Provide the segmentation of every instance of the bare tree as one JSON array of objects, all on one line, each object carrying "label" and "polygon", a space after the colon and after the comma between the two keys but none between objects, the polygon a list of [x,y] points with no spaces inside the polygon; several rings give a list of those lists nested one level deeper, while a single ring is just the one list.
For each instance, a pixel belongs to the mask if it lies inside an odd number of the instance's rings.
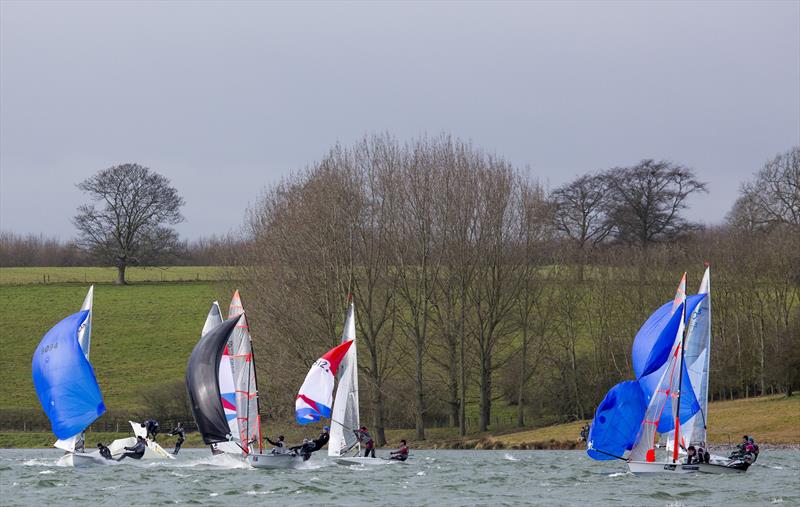
[{"label": "bare tree", "polygon": [[604,241],[608,237],[614,225],[608,218],[607,212],[609,208],[608,195],[608,179],[601,175],[593,175],[587,174],[554,190],[551,195],[554,205],[554,221],[557,228],[562,234],[577,246],[578,254],[578,280],[583,281],[586,262],[587,251]]},{"label": "bare tree", "polygon": [[[800,228],[800,146],[797,146],[767,162],[757,174],[754,181],[743,185],[740,200],[736,202],[741,211],[736,215],[755,216],[758,221],[754,225],[758,226],[775,225],[787,225]],[[748,210],[750,213],[741,213]]]},{"label": "bare tree", "polygon": [[92,200],[100,203],[99,208],[92,203],[79,206],[78,213],[72,220],[81,235],[77,243],[103,262],[113,265],[118,269],[117,284],[125,284],[125,271],[128,266],[152,264],[175,253],[181,246],[176,231],[168,227],[184,220],[179,208],[185,203],[167,178],[137,164],[122,164],[101,171],[79,184],[78,188],[87,193]]},{"label": "bare tree", "polygon": [[692,169],[666,161],[643,160],[635,166],[610,169],[603,176],[608,188],[609,216],[618,239],[647,248],[651,243],[664,239],[671,239],[691,229],[692,225],[681,215],[681,211],[687,207],[686,199],[693,194],[700,192],[707,192],[707,185],[697,180]]}]

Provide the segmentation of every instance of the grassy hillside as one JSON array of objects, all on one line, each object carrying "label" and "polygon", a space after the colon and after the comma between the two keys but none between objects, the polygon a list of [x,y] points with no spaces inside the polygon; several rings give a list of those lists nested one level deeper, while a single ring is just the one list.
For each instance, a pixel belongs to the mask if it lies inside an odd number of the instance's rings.
[{"label": "grassy hillside", "polygon": [[[141,403],[139,392],[183,378],[185,365],[198,337],[211,301],[215,298],[226,299],[214,292],[214,285],[208,282],[190,283],[167,283],[120,286],[105,284],[96,286],[95,291],[91,357],[109,409],[134,407]],[[0,406],[6,409],[35,408],[39,406],[31,379],[30,368],[32,352],[46,331],[65,316],[78,311],[88,286],[72,284],[46,285],[0,285],[0,314],[4,315],[0,336],[0,342],[3,352],[0,356],[3,386],[0,392]]]}]

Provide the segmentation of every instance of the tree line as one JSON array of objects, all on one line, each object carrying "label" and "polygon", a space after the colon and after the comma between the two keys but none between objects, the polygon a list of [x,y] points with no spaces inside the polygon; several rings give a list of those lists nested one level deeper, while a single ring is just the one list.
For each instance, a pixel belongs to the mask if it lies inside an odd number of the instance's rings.
[{"label": "tree line", "polygon": [[798,147],[771,160],[746,186],[724,225],[704,228],[685,219],[689,198],[704,199],[708,190],[691,169],[670,161],[649,160],[585,175],[551,191],[501,157],[449,136],[425,137],[404,143],[387,134],[366,137],[349,148],[337,144],[322,160],[270,187],[248,214],[247,240],[238,251],[236,269],[252,320],[266,409],[270,416],[289,419],[295,393],[309,363],[339,340],[347,293],[355,295],[362,409],[382,442],[386,425],[415,427],[416,438],[423,439],[428,423],[444,420],[465,435],[470,414],[477,417],[479,431],[489,429],[497,404],[515,406],[518,424],[587,418],[610,385],[630,376],[630,351],[633,337],[650,312],[671,298],[683,270],[697,286],[706,261],[712,265],[713,327],[711,397],[719,399],[796,390],[800,360],[798,189]]}]

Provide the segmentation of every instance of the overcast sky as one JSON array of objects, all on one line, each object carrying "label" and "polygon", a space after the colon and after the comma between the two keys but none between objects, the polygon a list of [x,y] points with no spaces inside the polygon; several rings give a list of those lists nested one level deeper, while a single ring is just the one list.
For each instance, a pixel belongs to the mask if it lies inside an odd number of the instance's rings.
[{"label": "overcast sky", "polygon": [[691,218],[711,224],[722,220],[736,198],[738,186],[769,158],[800,143],[800,2],[594,2],[432,3],[86,2],[0,2],[0,228],[6,231],[73,237],[70,218],[84,198],[74,185],[95,172],[118,163],[139,162],[169,177],[187,202],[179,231],[189,239],[239,229],[246,208],[269,183],[320,158],[334,142],[350,143],[366,133],[389,131],[402,139],[445,130],[525,167],[551,188],[589,171],[634,163],[643,158],[669,159],[694,168],[712,193],[692,200]]}]

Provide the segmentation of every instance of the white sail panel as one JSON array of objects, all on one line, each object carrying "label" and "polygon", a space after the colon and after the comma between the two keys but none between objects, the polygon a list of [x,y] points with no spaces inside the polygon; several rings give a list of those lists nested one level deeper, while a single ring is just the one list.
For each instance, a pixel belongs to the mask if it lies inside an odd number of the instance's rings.
[{"label": "white sail panel", "polygon": [[711,329],[710,269],[707,267],[697,294],[707,294],[706,298],[700,303],[693,313],[687,331],[685,359],[690,379],[700,406],[700,411],[684,424],[684,440],[687,445],[706,444],[707,413],[709,378]]},{"label": "white sail panel", "polygon": [[258,396],[254,358],[252,348],[252,342],[246,317],[238,290],[234,294],[230,305],[228,318],[240,316],[239,321],[231,335],[231,339],[229,343],[230,359],[233,369],[237,417],[239,429],[239,435],[243,449],[246,454],[263,451],[260,428],[260,419],[258,407]]},{"label": "white sail panel", "polygon": [[329,456],[340,456],[352,449],[359,449],[359,444],[352,430],[360,427],[359,413],[357,355],[355,337],[355,318],[354,305],[351,300],[348,310],[341,342],[353,341],[338,370],[338,385],[334,401],[328,449]]}]

